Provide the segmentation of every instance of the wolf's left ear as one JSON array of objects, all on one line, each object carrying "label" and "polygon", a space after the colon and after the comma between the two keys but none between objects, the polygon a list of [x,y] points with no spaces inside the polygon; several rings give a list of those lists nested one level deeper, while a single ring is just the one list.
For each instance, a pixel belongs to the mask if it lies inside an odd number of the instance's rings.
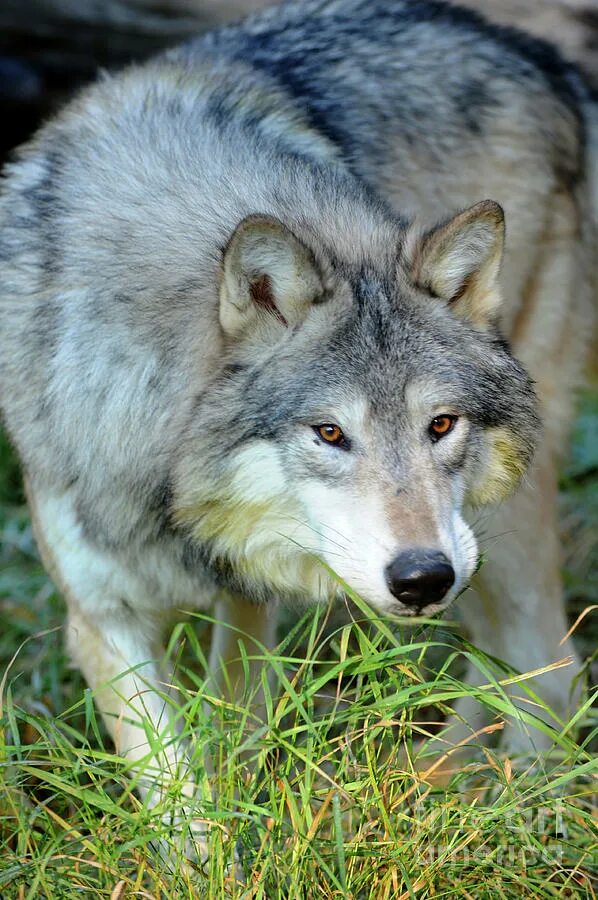
[{"label": "wolf's left ear", "polygon": [[323,294],[322,281],[311,251],[282,223],[273,217],[252,214],[237,226],[224,252],[220,296],[220,321],[224,332],[233,337],[238,337],[260,328],[270,330],[274,327],[283,328],[299,324],[305,317],[312,303]]},{"label": "wolf's left ear", "polygon": [[479,327],[486,328],[495,322],[501,299],[498,284],[498,277],[503,251],[505,230],[503,209],[492,200],[485,200],[469,208],[425,234],[416,245],[411,255],[412,265],[411,276],[416,285],[447,301],[457,313]]}]

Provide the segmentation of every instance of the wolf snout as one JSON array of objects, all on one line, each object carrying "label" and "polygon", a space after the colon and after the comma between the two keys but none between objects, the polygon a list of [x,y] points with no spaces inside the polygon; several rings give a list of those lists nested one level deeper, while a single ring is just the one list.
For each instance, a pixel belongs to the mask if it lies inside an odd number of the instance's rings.
[{"label": "wolf snout", "polygon": [[455,572],[448,558],[442,552],[430,550],[407,551],[400,554],[386,567],[385,576],[389,590],[402,604],[419,608],[438,603],[442,600],[455,581]]}]

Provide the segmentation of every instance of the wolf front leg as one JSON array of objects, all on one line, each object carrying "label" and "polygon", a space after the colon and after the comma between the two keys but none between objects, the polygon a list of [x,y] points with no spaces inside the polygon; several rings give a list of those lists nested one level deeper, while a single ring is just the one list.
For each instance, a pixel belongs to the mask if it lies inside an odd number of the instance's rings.
[{"label": "wolf front leg", "polygon": [[[163,804],[162,820],[193,840],[185,846],[194,856],[203,854],[205,829],[198,822],[195,809],[198,791],[184,743],[179,736],[181,715],[170,689],[171,678],[160,671],[159,663],[164,654],[161,642],[163,609],[139,608],[127,600],[127,585],[131,586],[131,577],[117,561],[92,545],[81,528],[73,499],[66,494],[55,496],[34,490],[26,484],[36,540],[46,568],[59,588],[68,605],[67,643],[73,661],[78,665],[91,689],[118,754],[128,759],[138,792],[151,808]],[[165,841],[159,843],[161,852],[167,852]]]},{"label": "wolf front leg", "polygon": [[[263,654],[275,647],[278,611],[276,602],[257,604],[249,602],[239,595],[223,592],[215,604],[212,640],[209,662],[211,688],[216,695],[223,698],[229,703],[249,712],[243,727],[243,749],[238,758],[251,771],[255,771],[255,762],[260,750],[251,734],[266,722],[267,712],[265,689],[272,693],[274,680],[272,668],[265,670],[267,663]],[[243,855],[242,844],[238,842],[236,848],[236,875],[238,880],[244,881],[241,863]]]},{"label": "wolf front leg", "polygon": [[[571,639],[561,642],[568,630],[563,601],[557,514],[557,480],[556,467],[546,453],[539,457],[526,482],[512,499],[487,518],[481,540],[486,559],[476,580],[474,592],[463,597],[463,612],[474,644],[490,654],[503,659],[523,674],[570,657],[572,664],[542,674],[530,682],[530,686],[560,718],[566,718],[578,698],[578,692],[572,691],[572,680],[579,668],[579,659]],[[553,742],[541,731],[515,721],[507,723],[502,745],[513,753],[545,748]],[[456,706],[456,711],[473,730],[485,724],[482,707],[472,698],[465,698]],[[521,686],[516,684],[506,689],[519,707],[546,719],[546,715],[527,698]],[[452,742],[466,736],[463,725],[457,725],[446,735]],[[472,681],[486,682],[485,676],[476,671],[471,673]]]},{"label": "wolf front leg", "polygon": [[183,796],[192,798],[195,788],[178,734],[180,730],[176,707],[168,684],[164,682],[158,662],[163,653],[158,637],[158,622],[143,623],[129,614],[108,621],[90,618],[71,597],[68,602],[67,642],[71,657],[80,669],[93,692],[95,701],[103,717],[118,754],[130,760],[133,769],[140,774],[138,788],[151,806],[157,805],[175,785],[179,785]]},{"label": "wolf front leg", "polygon": [[71,598],[69,602],[68,645],[73,660],[80,668],[94,694],[94,698],[114,742],[117,754],[129,760],[137,791],[149,808],[156,808],[169,834],[161,835],[151,843],[170,869],[187,868],[187,860],[194,862],[205,860],[208,855],[208,829],[203,813],[203,801],[210,800],[208,787],[202,798],[181,732],[181,714],[170,686],[171,679],[160,671],[159,662],[164,653],[158,638],[158,621],[141,623],[131,617],[107,623],[90,619]]},{"label": "wolf front leg", "polygon": [[[274,602],[260,604],[252,603],[235,594],[223,593],[216,602],[214,614],[215,622],[213,629],[209,665],[212,684],[217,694],[236,704],[250,704],[253,721],[264,722],[266,715],[264,689],[262,674],[265,663],[263,659],[264,651],[272,650],[276,643],[276,633],[278,614],[277,606]],[[268,682],[272,683],[272,670],[267,673]]]}]

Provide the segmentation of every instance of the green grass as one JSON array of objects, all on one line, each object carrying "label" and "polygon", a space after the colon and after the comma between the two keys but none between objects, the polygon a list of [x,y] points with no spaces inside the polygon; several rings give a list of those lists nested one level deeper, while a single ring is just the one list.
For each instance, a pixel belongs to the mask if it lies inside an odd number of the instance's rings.
[{"label": "green grass", "polygon": [[[210,851],[206,863],[183,869],[181,838],[161,822],[161,810],[147,810],[138,800],[124,762],[115,755],[82,679],[68,664],[63,647],[63,605],[46,578],[35,553],[14,460],[0,444],[0,599],[3,625],[0,635],[0,898],[186,898],[197,897],[298,898],[502,898],[595,897],[598,870],[595,799],[597,715],[588,699],[571,723],[560,723],[543,709],[554,744],[552,752],[529,760],[511,760],[499,752],[479,749],[466,760],[451,752],[443,762],[425,746],[450,703],[473,690],[459,679],[468,658],[484,671],[487,684],[475,692],[497,726],[518,716],[505,691],[510,672],[469,645],[450,621],[403,630],[400,623],[376,619],[356,597],[351,620],[325,609],[310,610],[299,621],[286,617],[280,647],[264,660],[279,685],[273,694],[264,678],[268,710],[267,723],[251,716],[249,696],[237,707],[214,697],[205,705],[205,653],[210,627],[207,619],[176,626],[169,648],[182,696],[176,712],[193,752],[203,796],[192,813],[207,822]],[[567,533],[567,591],[571,621],[598,600],[596,557],[596,491],[595,396],[587,395],[578,422],[573,459],[564,476],[563,510]],[[533,692],[542,685],[528,679],[516,687],[528,700],[517,727],[533,728],[541,702]],[[596,649],[596,619],[589,613],[578,628],[579,646],[587,656]],[[211,797],[204,781],[204,751],[210,758],[214,772]],[[171,849],[169,865],[149,844],[160,840]],[[168,809],[183,808],[174,784],[168,800]],[[442,780],[440,769],[453,770]]]}]

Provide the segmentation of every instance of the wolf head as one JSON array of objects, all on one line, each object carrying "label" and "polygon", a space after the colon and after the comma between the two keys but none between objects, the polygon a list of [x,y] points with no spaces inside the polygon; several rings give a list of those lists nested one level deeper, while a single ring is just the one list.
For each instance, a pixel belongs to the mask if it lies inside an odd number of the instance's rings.
[{"label": "wolf head", "polygon": [[503,215],[499,205],[486,200],[424,234],[398,226],[386,253],[355,265],[337,258],[307,234],[300,237],[275,218],[255,215],[240,222],[223,253],[220,292],[220,323],[226,337],[226,361],[198,402],[182,450],[175,483],[175,518],[206,551],[216,572],[229,586],[257,599],[274,596],[325,600],[341,592],[343,581],[379,610],[404,614],[441,609],[465,586],[478,561],[476,541],[462,514],[465,507],[499,501],[515,489],[531,458],[538,425],[535,396],[528,376],[511,354],[497,327],[500,299],[497,281],[504,239]]}]

